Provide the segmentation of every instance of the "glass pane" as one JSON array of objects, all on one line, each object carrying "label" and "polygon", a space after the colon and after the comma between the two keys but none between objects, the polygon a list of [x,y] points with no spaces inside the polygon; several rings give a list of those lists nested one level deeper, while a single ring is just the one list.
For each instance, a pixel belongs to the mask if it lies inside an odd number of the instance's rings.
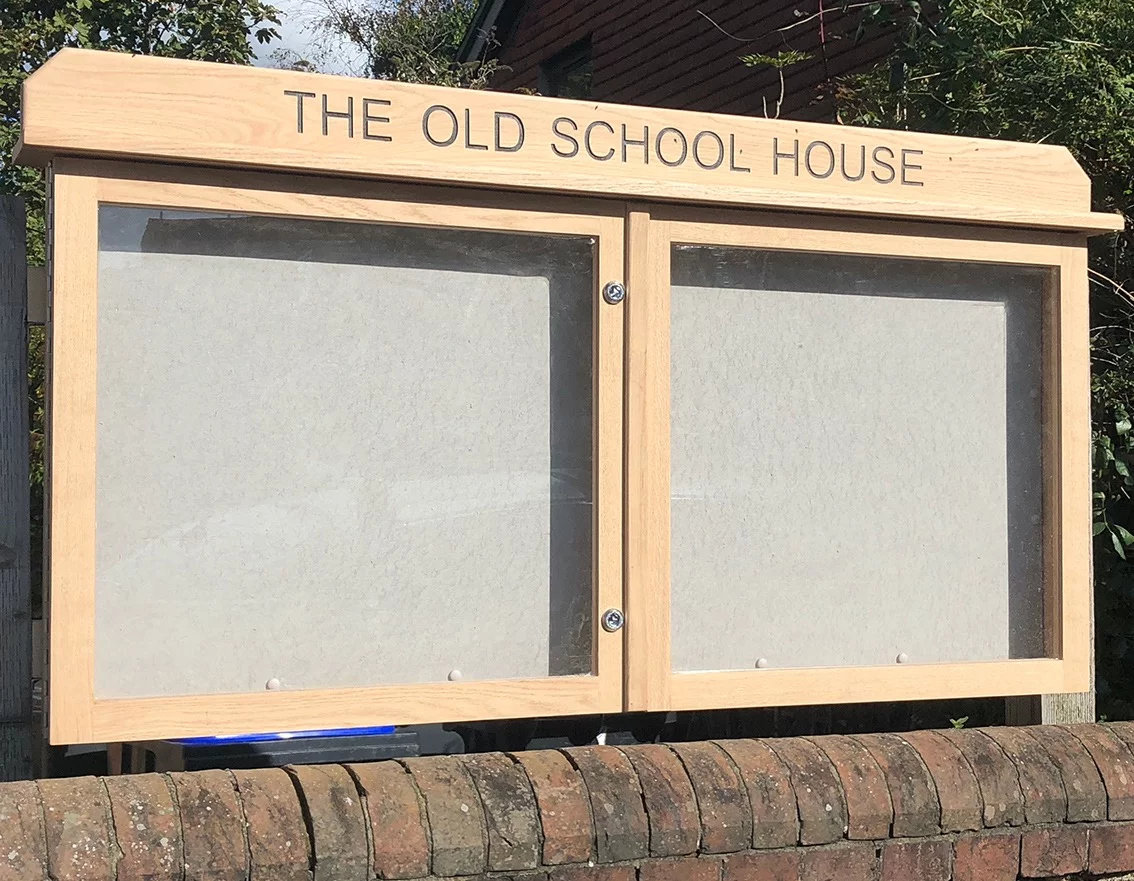
[{"label": "glass pane", "polygon": [[1041,299],[1047,269],[677,245],[672,252],[672,437],[671,484],[673,669],[680,671],[971,661],[1042,656]]},{"label": "glass pane", "polygon": [[589,239],[104,206],[100,210],[97,410],[96,695],[101,698],[256,691],[275,679],[284,690],[591,673],[593,241]]}]

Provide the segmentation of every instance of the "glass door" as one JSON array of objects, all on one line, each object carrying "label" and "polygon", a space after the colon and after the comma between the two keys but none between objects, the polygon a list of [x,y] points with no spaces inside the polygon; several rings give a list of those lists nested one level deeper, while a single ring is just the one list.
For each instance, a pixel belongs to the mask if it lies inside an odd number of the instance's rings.
[{"label": "glass door", "polygon": [[1085,452],[1065,442],[1086,423],[1060,385],[1085,370],[1085,296],[1070,278],[1068,249],[1044,242],[994,242],[977,232],[942,235],[911,224],[849,227],[838,222],[672,209],[630,215],[631,290],[628,339],[628,705],[636,709],[681,709],[1026,693],[1061,690],[1071,667],[1084,666],[1085,647],[1061,634],[1065,614],[1079,615],[1088,598],[1087,570],[1066,567],[1089,551],[1088,517],[1066,526],[1060,504],[1087,508]]},{"label": "glass door", "polygon": [[[178,172],[174,180],[121,178],[110,165],[85,164],[55,178],[58,217],[55,322],[54,501],[56,548],[67,533],[86,539],[55,561],[53,602],[87,604],[80,641],[54,629],[53,721],[62,729],[79,724],[70,691],[91,707],[82,739],[136,740],[142,737],[599,712],[620,710],[622,634],[599,627],[600,611],[621,606],[621,306],[601,299],[602,284],[621,277],[622,217],[583,202],[480,199],[446,192],[327,184],[307,190],[275,177],[216,187],[204,173]],[[97,240],[72,240],[82,222],[97,228]],[[79,483],[91,494],[82,506],[70,495]]]}]

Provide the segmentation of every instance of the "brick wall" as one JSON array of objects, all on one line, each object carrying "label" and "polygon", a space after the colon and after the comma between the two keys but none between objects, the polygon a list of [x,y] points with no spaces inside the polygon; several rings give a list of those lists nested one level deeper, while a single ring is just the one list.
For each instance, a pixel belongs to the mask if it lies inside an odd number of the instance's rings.
[{"label": "brick wall", "polygon": [[[499,59],[506,66],[492,86],[505,91],[540,89],[540,65],[581,40],[590,39],[594,69],[591,98],[601,101],[758,116],[772,112],[780,91],[779,75],[770,67],[748,68],[738,58],[749,53],[773,54],[788,48],[807,53],[809,59],[787,68],[783,118],[834,121],[830,84],[839,77],[868,68],[884,59],[893,45],[893,32],[868,29],[860,34],[861,10],[843,11],[843,4],[829,2],[821,20],[815,13],[818,4],[785,3],[779,0],[529,0],[517,8],[514,20],[495,36],[500,40]],[[745,41],[739,42],[721,33],[713,23]]]},{"label": "brick wall", "polygon": [[369,879],[462,878],[555,881],[1006,881],[1019,878],[1092,878],[1134,873],[1134,723],[727,741],[424,758],[368,764],[67,779],[0,784],[0,881],[365,881]]}]

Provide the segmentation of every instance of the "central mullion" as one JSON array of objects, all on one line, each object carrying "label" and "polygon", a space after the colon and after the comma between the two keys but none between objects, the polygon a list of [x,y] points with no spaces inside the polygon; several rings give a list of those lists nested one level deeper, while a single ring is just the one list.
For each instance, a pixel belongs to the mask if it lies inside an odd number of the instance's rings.
[{"label": "central mullion", "polygon": [[669,326],[669,223],[652,220],[649,209],[631,208],[627,218],[628,267],[626,451],[625,458],[627,489],[626,518],[627,648],[626,710],[667,710],[669,702],[670,666],[670,485],[669,462],[670,401]]},{"label": "central mullion", "polygon": [[593,588],[592,643],[594,647],[594,674],[599,681],[600,703],[602,712],[618,712],[623,704],[624,641],[626,629],[608,633],[600,624],[604,610],[624,608],[622,517],[624,476],[622,459],[624,396],[624,302],[612,304],[605,301],[601,293],[605,284],[624,278],[625,232],[621,217],[604,218],[595,258],[593,366],[594,382],[594,447]]}]

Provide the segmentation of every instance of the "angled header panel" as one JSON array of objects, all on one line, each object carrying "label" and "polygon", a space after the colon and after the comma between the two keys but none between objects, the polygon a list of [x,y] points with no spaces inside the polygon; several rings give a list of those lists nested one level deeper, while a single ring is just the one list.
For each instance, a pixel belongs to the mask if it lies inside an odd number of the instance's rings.
[{"label": "angled header panel", "polygon": [[970,222],[1099,232],[1122,227],[1119,216],[1090,213],[1090,182],[1065,148],[554,99],[78,50],[63,50],[25,82],[21,162],[43,163],[55,155],[95,155],[590,194]]}]

